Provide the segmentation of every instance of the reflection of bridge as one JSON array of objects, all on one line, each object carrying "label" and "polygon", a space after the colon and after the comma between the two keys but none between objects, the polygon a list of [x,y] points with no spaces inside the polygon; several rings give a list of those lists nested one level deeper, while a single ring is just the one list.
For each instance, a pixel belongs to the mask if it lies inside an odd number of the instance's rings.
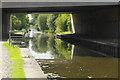
[{"label": "reflection of bridge", "polygon": [[[100,52],[102,52],[102,55],[106,56],[105,55],[107,56],[118,57],[119,55],[117,50],[119,50],[119,47],[117,42],[115,43],[107,41],[105,38],[90,38],[83,36],[82,36],[79,34],[65,34],[63,35],[57,35],[58,38],[62,40],[64,40],[72,44],[79,46],[85,47],[92,50]],[[80,51],[85,51],[81,49]],[[77,51],[79,50],[78,48]],[[103,40],[100,40],[101,39]]]},{"label": "reflection of bridge", "polygon": [[[54,13],[58,12],[63,13],[71,13],[72,15],[72,23],[73,33],[76,33],[83,36],[89,36],[91,38],[101,38],[103,41],[107,39],[112,40],[117,40],[119,38],[120,16],[120,11],[119,6],[117,2],[111,3],[98,3],[94,2],[90,3],[84,3],[80,2],[68,3],[46,2],[48,3],[41,2],[43,3],[35,2],[31,2],[33,3],[28,2],[24,3],[21,2],[17,3],[13,2],[9,3],[7,2],[3,2],[2,5],[3,5],[2,16],[2,33],[3,39],[8,37],[9,30],[11,27],[12,26],[10,22],[11,21],[10,16],[10,14],[15,13],[52,13],[50,12]],[[119,50],[117,47],[116,51],[116,55],[117,54]],[[118,43],[119,42],[115,43],[118,44]]]}]

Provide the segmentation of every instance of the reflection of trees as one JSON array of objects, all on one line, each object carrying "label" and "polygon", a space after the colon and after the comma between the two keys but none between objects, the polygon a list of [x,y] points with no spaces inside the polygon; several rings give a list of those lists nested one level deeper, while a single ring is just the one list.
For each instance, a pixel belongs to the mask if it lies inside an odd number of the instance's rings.
[{"label": "reflection of trees", "polygon": [[53,58],[57,58],[62,57],[56,52],[55,41],[55,37],[52,33],[51,35],[50,33],[49,38],[47,42],[48,44],[48,48],[51,52],[51,54],[55,57]]},{"label": "reflection of trees", "polygon": [[29,47],[29,38],[28,37],[24,39],[26,40],[24,40],[25,42],[26,47]]},{"label": "reflection of trees", "polygon": [[59,58],[63,57],[68,59],[71,58],[71,54],[70,56],[71,50],[71,45],[67,43],[57,39],[55,39],[54,35],[50,34],[52,35],[49,35],[48,43],[48,47],[51,52],[51,53],[55,58]]},{"label": "reflection of trees", "polygon": [[24,41],[27,48],[29,47],[29,34],[27,33],[26,32]]},{"label": "reflection of trees", "polygon": [[33,39],[32,40],[32,50],[36,51],[34,52],[42,53],[46,53],[48,51],[47,47],[47,43],[48,37],[43,35],[35,35]]},{"label": "reflection of trees", "polygon": [[61,57],[69,59],[71,58],[71,45],[67,43],[57,39],[54,38],[56,37],[52,34],[47,35],[49,34],[46,35],[44,34],[40,35],[34,35],[34,37],[31,42],[32,44],[32,50],[36,51],[34,52],[42,53],[46,53],[48,51],[52,52],[51,53],[54,57],[55,58],[61,58]]},{"label": "reflection of trees", "polygon": [[60,55],[64,56],[66,59],[70,59],[71,57],[71,45],[70,45],[67,43],[60,40],[56,39],[56,45],[55,43],[56,50],[59,54]]}]

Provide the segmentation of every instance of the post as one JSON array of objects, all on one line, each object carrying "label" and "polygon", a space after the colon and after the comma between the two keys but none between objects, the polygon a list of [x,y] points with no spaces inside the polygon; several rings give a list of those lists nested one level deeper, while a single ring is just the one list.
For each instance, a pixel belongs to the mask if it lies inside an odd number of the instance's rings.
[{"label": "post", "polygon": [[10,30],[12,30],[12,16],[10,14]]},{"label": "post", "polygon": [[12,46],[10,45],[11,43],[11,29],[9,32],[9,46]]},{"label": "post", "polygon": [[10,26],[9,37],[9,46],[11,46],[11,38],[12,26],[12,16],[10,14]]}]

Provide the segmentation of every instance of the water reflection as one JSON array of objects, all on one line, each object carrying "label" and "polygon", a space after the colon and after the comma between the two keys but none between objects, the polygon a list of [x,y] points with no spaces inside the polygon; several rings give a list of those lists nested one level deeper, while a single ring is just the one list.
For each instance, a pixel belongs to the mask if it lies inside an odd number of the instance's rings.
[{"label": "water reflection", "polygon": [[[56,77],[58,78],[60,76],[60,77],[75,78],[86,78],[90,77],[95,78],[117,78],[118,76],[118,68],[117,61],[116,59],[106,58],[108,59],[104,58],[88,57],[86,57],[74,56],[74,59],[70,60],[61,60],[63,59],[57,60],[37,60],[41,66],[44,72],[44,73],[49,75],[49,73],[51,73],[55,75],[56,74],[60,75]],[[55,77],[57,76],[50,76],[53,77],[51,78]]]},{"label": "water reflection", "polygon": [[96,52],[94,51],[81,46],[72,45],[68,43],[55,38],[55,35],[51,34],[34,34],[34,38],[33,39],[29,41],[29,48],[39,64],[42,68],[42,69],[49,79],[50,78],[117,78],[118,76],[118,59],[103,55],[102,53]]},{"label": "water reflection", "polygon": [[35,37],[33,39],[29,41],[29,48],[31,52],[32,52],[34,57],[37,59],[56,59],[63,58],[70,59],[71,57],[71,45],[69,43],[61,41],[61,40],[56,39],[54,34],[34,34],[33,36]]}]

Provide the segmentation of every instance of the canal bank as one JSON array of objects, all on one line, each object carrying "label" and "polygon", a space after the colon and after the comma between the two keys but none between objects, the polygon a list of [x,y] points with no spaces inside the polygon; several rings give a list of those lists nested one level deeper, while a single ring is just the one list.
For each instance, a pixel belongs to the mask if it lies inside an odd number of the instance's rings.
[{"label": "canal bank", "polygon": [[36,60],[32,57],[32,55],[29,50],[30,49],[24,48],[20,48],[21,52],[21,56],[23,57],[24,63],[23,65],[26,78],[41,78],[45,80],[47,80],[42,70],[39,66],[39,65]]},{"label": "canal bank", "polygon": [[[23,66],[25,74],[25,76],[27,79],[27,80],[32,78],[36,78],[40,79],[41,78],[45,80],[46,80],[46,78],[43,72],[39,66],[36,61],[32,56],[28,49],[26,48],[20,48],[22,58],[24,63]],[[11,71],[11,65],[9,64],[13,64],[10,62],[10,55],[8,53],[7,47],[6,49],[3,45],[4,43],[4,41],[0,41],[0,80],[3,78],[5,79],[10,78],[11,74],[12,74]]]}]

